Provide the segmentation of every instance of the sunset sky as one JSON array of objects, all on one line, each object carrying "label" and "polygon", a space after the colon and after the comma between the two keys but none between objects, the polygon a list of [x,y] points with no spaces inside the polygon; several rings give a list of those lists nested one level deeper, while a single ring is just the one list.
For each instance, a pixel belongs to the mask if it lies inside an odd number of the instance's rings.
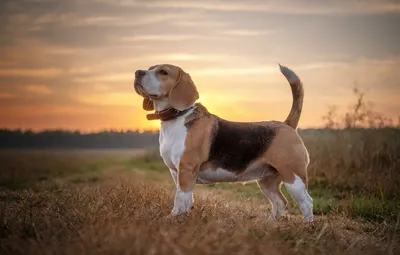
[{"label": "sunset sky", "polygon": [[346,110],[349,103],[354,101],[352,90],[355,84],[367,92],[367,99],[374,102],[374,108],[397,121],[400,110],[400,1],[378,0],[326,0],[219,1],[85,0],[2,0],[0,7],[0,128],[17,128],[38,130],[59,128],[73,130],[92,131],[112,128],[119,129],[157,129],[159,122],[148,122],[141,107],[141,98],[133,91],[133,74],[135,69],[144,69],[155,64],[168,63],[180,66],[191,75],[198,88],[201,102],[212,112],[225,119],[240,121],[285,120],[291,106],[292,98],[289,85],[279,72],[278,63],[288,66],[298,74],[304,83],[305,93],[304,109],[299,126],[303,128],[322,126],[321,116],[326,113],[329,105],[338,105],[341,111]]}]

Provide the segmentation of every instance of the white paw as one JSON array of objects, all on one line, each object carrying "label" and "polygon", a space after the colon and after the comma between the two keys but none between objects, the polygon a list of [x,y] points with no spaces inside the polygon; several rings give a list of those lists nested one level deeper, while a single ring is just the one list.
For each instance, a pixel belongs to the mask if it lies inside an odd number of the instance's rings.
[{"label": "white paw", "polygon": [[285,212],[281,212],[277,213],[271,213],[269,217],[268,216],[268,221],[271,222],[276,222],[284,216],[285,216]]},{"label": "white paw", "polygon": [[267,222],[277,222],[278,220],[274,215],[270,214],[267,219]]},{"label": "white paw", "polygon": [[309,223],[314,221],[313,216],[314,215],[310,215],[305,217],[304,216],[304,221],[306,222],[310,222]]},{"label": "white paw", "polygon": [[185,192],[181,191],[178,189],[175,196],[174,206],[170,214],[171,216],[172,217],[189,212],[193,207],[194,200],[193,199],[193,194],[190,190],[190,192]]}]

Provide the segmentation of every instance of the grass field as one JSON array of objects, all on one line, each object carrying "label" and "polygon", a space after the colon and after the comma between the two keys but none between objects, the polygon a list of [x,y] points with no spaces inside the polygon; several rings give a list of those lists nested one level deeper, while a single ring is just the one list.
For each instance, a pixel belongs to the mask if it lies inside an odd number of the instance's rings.
[{"label": "grass field", "polygon": [[[166,218],[173,206],[174,187],[170,175],[157,153],[138,150],[58,151],[24,151],[6,150],[0,152],[0,254],[208,254],[395,254],[400,252],[399,216],[400,206],[399,163],[400,143],[398,130],[383,130],[368,134],[362,131],[321,133],[315,132],[301,133],[311,154],[309,190],[314,202],[316,221],[312,224],[303,224],[299,209],[285,192],[289,200],[288,214],[277,223],[267,222],[270,206],[255,184],[235,184],[197,185],[195,189],[195,208],[188,215],[172,219]],[[375,140],[367,139],[373,135]]]}]

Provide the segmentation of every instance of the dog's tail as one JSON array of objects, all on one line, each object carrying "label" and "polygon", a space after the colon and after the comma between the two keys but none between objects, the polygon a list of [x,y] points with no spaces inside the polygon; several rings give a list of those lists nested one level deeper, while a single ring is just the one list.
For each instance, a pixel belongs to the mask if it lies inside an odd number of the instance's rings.
[{"label": "dog's tail", "polygon": [[281,72],[285,76],[289,83],[291,87],[293,98],[292,106],[289,114],[285,121],[285,123],[295,129],[297,128],[298,124],[301,114],[302,111],[304,94],[303,85],[300,79],[299,78],[293,71],[286,67],[279,64]]}]

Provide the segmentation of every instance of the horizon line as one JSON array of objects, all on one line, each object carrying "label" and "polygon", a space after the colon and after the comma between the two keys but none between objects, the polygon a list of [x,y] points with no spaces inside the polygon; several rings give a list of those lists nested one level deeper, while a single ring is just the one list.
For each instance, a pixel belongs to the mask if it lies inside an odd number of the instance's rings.
[{"label": "horizon line", "polygon": [[[0,127],[0,131],[6,131],[17,132],[15,131],[26,132],[40,133],[47,132],[54,132],[58,131],[74,133],[72,132],[78,132],[81,134],[91,134],[95,133],[114,132],[132,132],[143,133],[147,132],[158,133],[161,129],[153,128],[142,128],[144,129],[136,128],[129,129],[123,128],[107,128],[88,130],[75,129],[59,128],[37,129],[29,128],[14,128]],[[347,129],[343,127],[337,128],[330,128],[322,126],[310,126],[308,127],[298,127],[297,130],[344,130]],[[390,128],[399,129],[400,125],[392,125],[394,126],[375,127],[377,128],[366,127],[362,127],[350,128],[351,129],[381,129]]]}]

